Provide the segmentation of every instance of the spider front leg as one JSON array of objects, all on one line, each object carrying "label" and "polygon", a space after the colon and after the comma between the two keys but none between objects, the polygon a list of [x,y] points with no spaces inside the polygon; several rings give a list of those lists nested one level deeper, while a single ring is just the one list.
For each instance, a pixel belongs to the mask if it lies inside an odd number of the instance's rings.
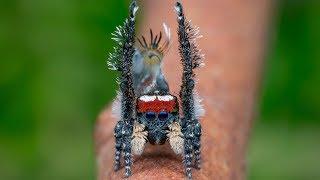
[{"label": "spider front leg", "polygon": [[168,132],[167,130],[167,134],[168,140],[172,150],[177,154],[182,154],[184,150],[184,137],[183,135],[181,126],[179,122],[173,122],[168,126],[169,130]]},{"label": "spider front leg", "polygon": [[147,141],[148,131],[145,130],[145,125],[141,124],[137,122],[135,122],[133,130],[131,145],[132,147],[132,153],[135,155],[141,155],[143,153],[145,145]]}]

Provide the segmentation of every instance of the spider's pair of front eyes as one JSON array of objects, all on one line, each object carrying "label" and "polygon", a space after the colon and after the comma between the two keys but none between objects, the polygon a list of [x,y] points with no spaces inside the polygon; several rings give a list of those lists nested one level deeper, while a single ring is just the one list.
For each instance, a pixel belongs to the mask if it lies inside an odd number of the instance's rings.
[{"label": "spider's pair of front eyes", "polygon": [[145,117],[149,120],[154,120],[158,117],[159,120],[167,120],[168,116],[169,116],[168,112],[162,111],[157,114],[158,113],[154,112],[150,111],[151,112],[147,112],[145,115]]}]

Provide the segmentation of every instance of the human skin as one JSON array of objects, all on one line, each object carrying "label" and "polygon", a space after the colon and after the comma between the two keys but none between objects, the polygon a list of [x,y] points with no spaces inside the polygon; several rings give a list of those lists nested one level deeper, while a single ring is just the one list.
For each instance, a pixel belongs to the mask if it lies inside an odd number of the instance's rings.
[{"label": "human skin", "polygon": [[[246,153],[248,140],[255,112],[255,107],[267,41],[267,35],[271,12],[272,2],[267,0],[198,0],[196,1],[183,1],[186,16],[191,19],[193,24],[199,26],[203,37],[198,42],[204,53],[206,66],[196,71],[198,81],[196,88],[203,99],[206,114],[200,121],[202,125],[202,166],[201,170],[192,169],[194,179],[230,179],[234,180],[246,178]],[[172,93],[178,95],[181,78],[181,68],[176,31],[177,26],[175,14],[173,10],[174,1],[166,0],[159,1],[139,1],[141,18],[139,23],[141,31],[137,35],[148,33],[149,28],[160,32],[162,23],[165,22],[171,27],[173,42],[171,49],[165,57],[163,69]],[[134,162],[132,166],[132,175],[130,179],[185,179],[184,169],[181,156],[175,155],[167,144],[160,146],[147,145],[142,156],[133,156]],[[114,150],[114,143],[113,130],[116,120],[111,117],[111,107],[101,113],[97,121],[95,133],[95,143],[97,159],[98,176],[99,180],[124,178],[124,167],[117,172],[113,172]]]}]

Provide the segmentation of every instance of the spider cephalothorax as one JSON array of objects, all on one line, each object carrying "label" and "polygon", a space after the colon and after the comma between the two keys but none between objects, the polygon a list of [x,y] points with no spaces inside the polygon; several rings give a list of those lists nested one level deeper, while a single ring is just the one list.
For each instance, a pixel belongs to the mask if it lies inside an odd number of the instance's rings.
[{"label": "spider cephalothorax", "polygon": [[[171,94],[167,83],[161,70],[161,64],[165,51],[168,50],[170,42],[170,30],[165,26],[166,41],[161,45],[160,44],[162,33],[153,37],[153,33],[150,29],[150,43],[147,43],[145,38],[137,39],[141,47],[137,47],[135,41],[135,14],[138,8],[136,1],[133,0],[130,6],[129,18],[125,22],[123,27],[118,27],[113,39],[117,41],[118,45],[115,49],[114,53],[110,54],[109,63],[111,69],[120,71],[120,90],[113,108],[116,112],[118,120],[114,130],[115,140],[115,170],[120,169],[120,163],[121,153],[124,157],[125,167],[125,176],[131,176],[132,154],[138,155],[142,154],[146,143],[160,145],[168,141],[173,151],[177,154],[182,154],[187,177],[191,180],[191,167],[200,168],[200,147],[201,127],[199,119],[203,112],[200,101],[194,89],[195,82],[194,79],[195,75],[193,70],[201,65],[203,56],[201,55],[195,40],[198,36],[198,29],[193,27],[185,18],[181,3],[177,1],[175,8],[178,18],[178,29],[179,51],[183,67],[181,88],[179,98]],[[178,111],[181,106],[181,112]]]},{"label": "spider cephalothorax", "polygon": [[145,129],[148,133],[148,141],[152,144],[162,144],[165,142],[169,128],[168,126],[174,122],[177,122],[179,119],[178,105],[177,98],[171,95],[157,96],[159,95],[145,95],[138,98],[137,105],[137,122],[143,124],[145,127]]}]

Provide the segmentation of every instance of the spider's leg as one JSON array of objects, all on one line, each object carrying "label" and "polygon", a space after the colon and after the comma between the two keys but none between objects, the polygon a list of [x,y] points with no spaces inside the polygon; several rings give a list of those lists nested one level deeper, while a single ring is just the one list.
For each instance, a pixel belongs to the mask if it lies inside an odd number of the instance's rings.
[{"label": "spider's leg", "polygon": [[192,128],[188,128],[188,125],[184,132],[185,141],[184,144],[184,162],[186,177],[187,175],[188,179],[192,179],[192,172],[191,172],[193,152],[193,142],[192,144],[193,139],[193,135]]},{"label": "spider's leg", "polygon": [[177,154],[182,154],[184,150],[184,140],[183,135],[181,130],[181,126],[179,122],[175,121],[168,126],[169,130],[168,129],[167,134],[168,140],[172,150]]},{"label": "spider's leg", "polygon": [[125,176],[127,177],[131,175],[132,156],[131,147],[131,142],[133,130],[134,119],[133,119],[135,96],[133,86],[132,69],[132,65],[134,52],[135,30],[135,14],[138,8],[136,1],[134,0],[130,6],[130,10],[129,17],[125,24],[125,28],[127,33],[127,38],[123,46],[124,51],[123,52],[123,58],[122,69],[123,69],[121,73],[122,81],[120,84],[120,89],[123,95],[121,104],[122,104],[121,111],[122,109],[122,117],[125,123],[123,131],[124,136],[123,141],[123,146],[125,166]]},{"label": "spider's leg", "polygon": [[136,1],[132,0],[129,10],[129,16],[126,20],[123,26],[118,27],[116,32],[112,35],[114,35],[113,39],[117,42],[117,46],[114,48],[115,52],[110,55],[108,64],[112,69],[120,71],[119,84],[120,82],[121,104],[121,108],[120,119],[115,128],[116,149],[115,156],[115,170],[119,169],[120,163],[120,155],[122,150],[124,154],[125,170],[125,176],[130,176],[131,174],[132,155],[131,148],[131,141],[132,137],[134,120],[133,118],[135,107],[135,97],[133,85],[132,70],[132,66],[134,50],[135,32],[135,15],[138,8]]},{"label": "spider's leg", "polygon": [[118,122],[114,129],[115,143],[115,148],[114,169],[115,171],[119,170],[120,166],[120,160],[122,149],[122,133],[123,125],[123,121],[118,121]]},{"label": "spider's leg", "polygon": [[194,78],[195,76],[193,70],[198,67],[202,64],[202,56],[195,41],[198,36],[198,29],[193,27],[189,21],[187,21],[184,15],[182,4],[179,2],[177,2],[175,8],[177,14],[178,28],[179,50],[183,67],[182,79],[182,83],[180,92],[180,96],[183,116],[182,121],[182,132],[184,136],[185,140],[184,149],[184,162],[186,174],[190,180],[192,176],[191,171],[191,164],[193,160],[192,154],[196,155],[195,156],[195,162],[197,167],[200,167],[200,147],[201,127],[198,119],[197,110],[195,106],[195,94],[194,90],[195,82]]},{"label": "spider's leg", "polygon": [[194,136],[195,136],[193,140],[194,153],[195,159],[195,168],[200,169],[201,167],[201,150],[200,152],[201,144],[201,126],[199,122],[197,123],[196,124],[194,128]]},{"label": "spider's leg", "polygon": [[124,128],[123,148],[124,153],[125,171],[125,176],[127,177],[131,175],[132,156],[131,147],[131,138],[133,130],[131,125],[126,125]]},{"label": "spider's leg", "polygon": [[136,155],[141,155],[143,151],[147,140],[148,132],[149,131],[145,130],[145,125],[138,123],[140,122],[135,122],[133,130],[132,140],[131,143],[132,149],[132,153]]}]

